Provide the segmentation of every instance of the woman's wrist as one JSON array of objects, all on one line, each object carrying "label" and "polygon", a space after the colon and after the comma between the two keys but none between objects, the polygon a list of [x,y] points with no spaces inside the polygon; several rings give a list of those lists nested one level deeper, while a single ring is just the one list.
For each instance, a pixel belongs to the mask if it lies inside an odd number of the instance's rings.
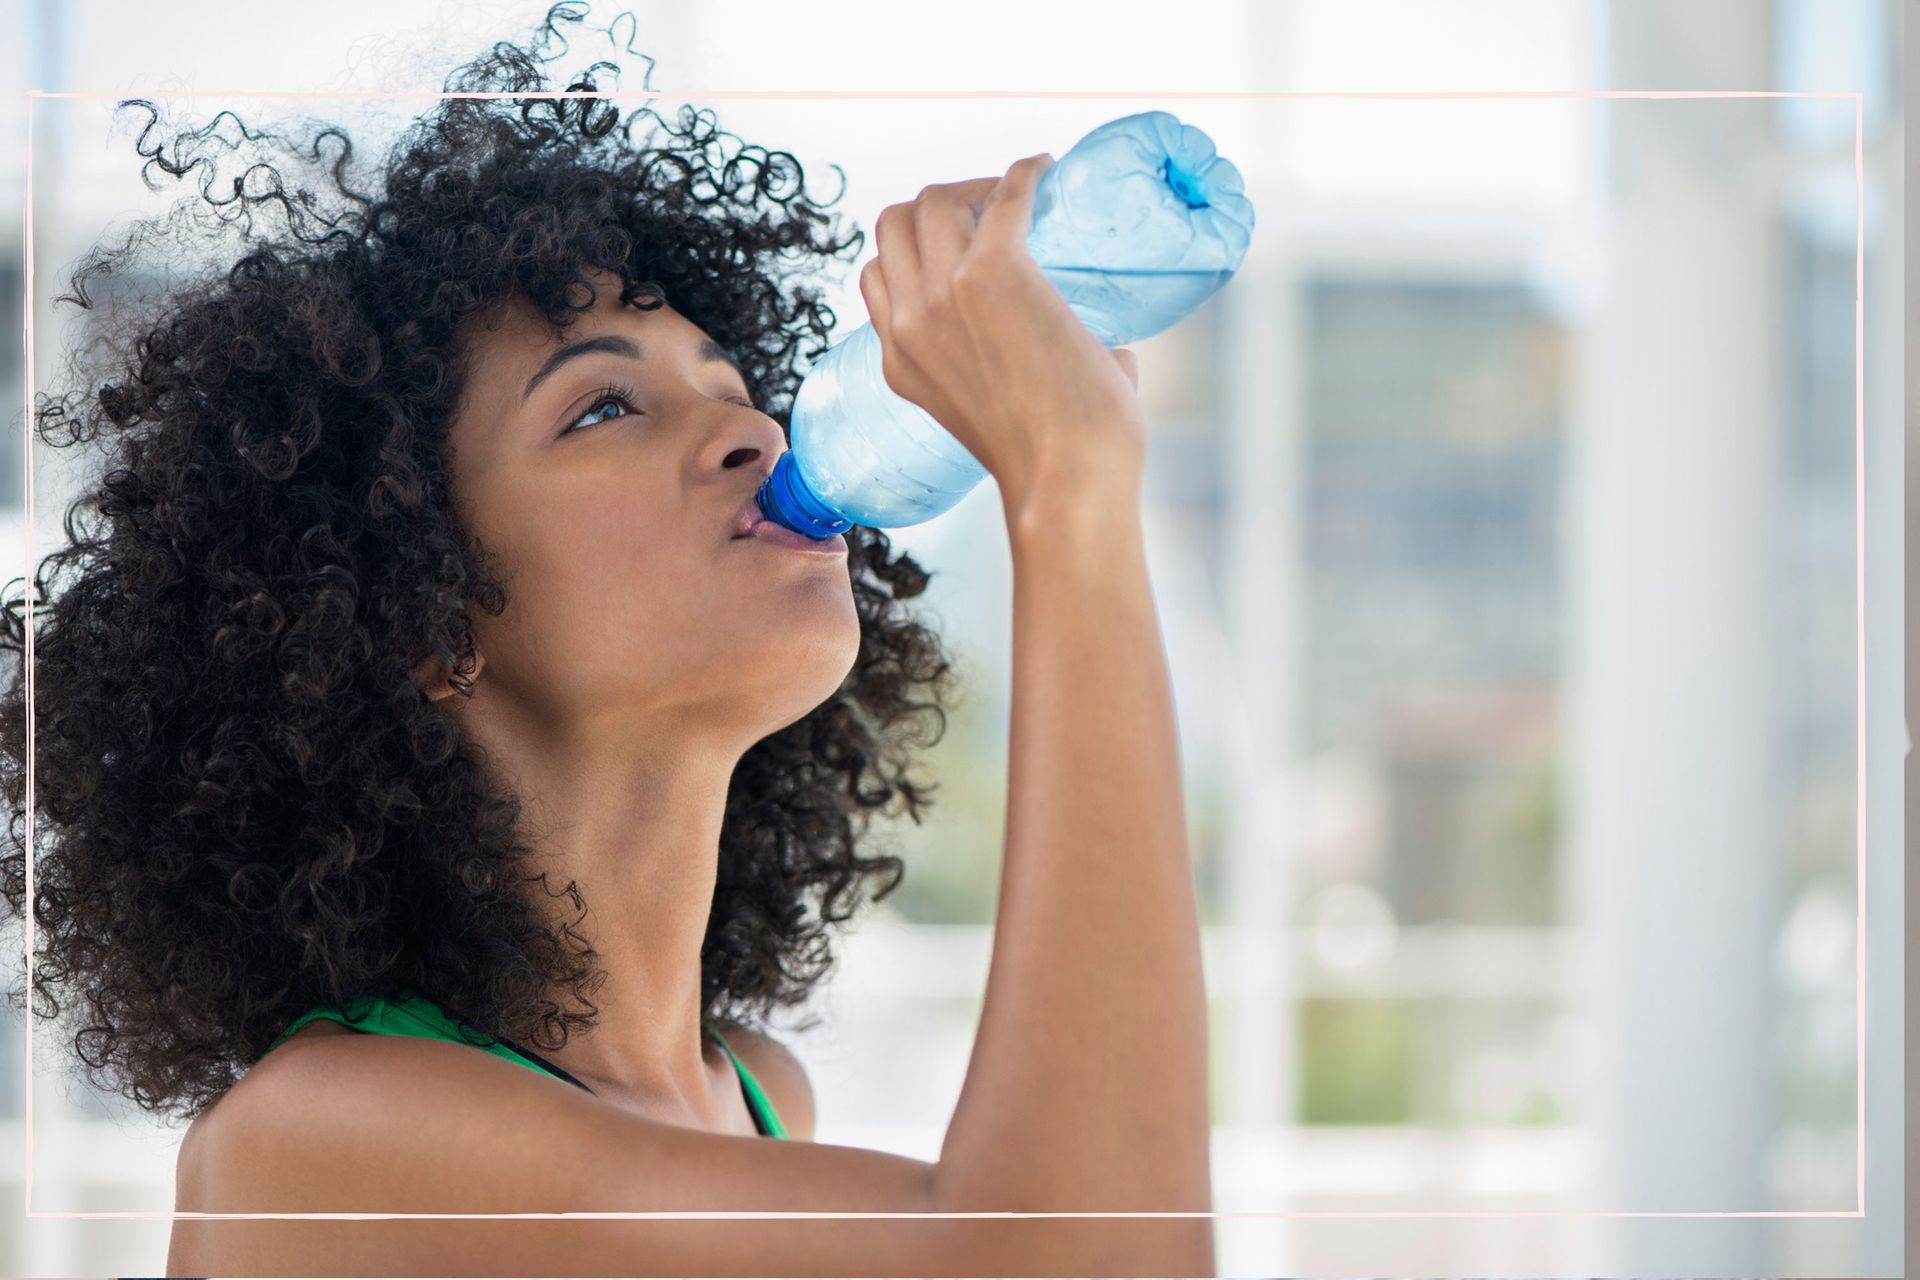
[{"label": "woman's wrist", "polygon": [[1046,550],[1076,553],[1083,549],[1110,555],[1138,545],[1142,533],[1141,486],[1138,473],[1118,467],[1102,472],[1081,472],[1073,480],[1021,488],[1016,493],[1002,495],[1010,546],[1016,562]]},{"label": "woman's wrist", "polygon": [[1087,551],[1111,553],[1140,540],[1140,490],[1122,486],[1084,486],[1033,495],[1006,512],[1006,535],[1016,562],[1041,551],[1072,553]]}]

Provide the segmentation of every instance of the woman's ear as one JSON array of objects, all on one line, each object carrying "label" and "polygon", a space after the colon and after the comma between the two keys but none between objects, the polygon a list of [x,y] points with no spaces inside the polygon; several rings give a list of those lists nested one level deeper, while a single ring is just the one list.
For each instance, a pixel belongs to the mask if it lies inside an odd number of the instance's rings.
[{"label": "woman's ear", "polygon": [[[430,656],[415,667],[411,674],[412,681],[426,696],[431,701],[438,701],[458,691],[452,679],[449,667],[436,656]],[[475,648],[472,671],[463,677],[462,684],[469,689],[478,678],[485,665],[485,657]]]}]

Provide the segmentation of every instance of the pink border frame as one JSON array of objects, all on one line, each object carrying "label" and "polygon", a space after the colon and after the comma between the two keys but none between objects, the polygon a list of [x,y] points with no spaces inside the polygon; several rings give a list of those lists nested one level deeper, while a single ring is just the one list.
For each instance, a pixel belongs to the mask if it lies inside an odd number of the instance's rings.
[{"label": "pink border frame", "polygon": [[[1219,1213],[759,1213],[755,1211],[694,1211],[690,1213],[188,1213],[145,1211],[122,1213],[37,1213],[33,1207],[33,608],[27,608],[25,667],[27,706],[27,1016],[25,1023],[25,1194],[22,1207],[26,1219],[639,1219],[1156,1219],[1690,1219],[1864,1219],[1866,1215],[1866,304],[1866,166],[1864,162],[1864,96],[1858,92],[1782,92],[1775,90],[1520,90],[1513,92],[1143,92],[960,90],[837,92],[822,90],[643,90],[592,95],[587,92],[473,92],[462,94],[190,90],[155,98],[331,98],[335,100],[443,100],[449,98],[670,98],[689,102],[703,98],[875,98],[917,100],[1024,98],[1215,100],[1287,100],[1291,98],[1397,98],[1401,100],[1458,100],[1462,98],[1851,98],[1853,102],[1853,189],[1855,193],[1855,289],[1853,293],[1853,435],[1855,443],[1855,670],[1857,705],[1857,918],[1855,922],[1855,1208],[1800,1211],[1735,1211],[1731,1213],[1640,1213],[1578,1209],[1460,1209],[1456,1211],[1227,1211]],[[33,104],[40,98],[134,98],[135,93],[54,92],[27,89],[27,195],[25,199],[25,348],[28,422],[33,422]],[[24,429],[20,436],[27,479],[27,591],[33,591],[35,512],[33,508],[33,432]]]}]

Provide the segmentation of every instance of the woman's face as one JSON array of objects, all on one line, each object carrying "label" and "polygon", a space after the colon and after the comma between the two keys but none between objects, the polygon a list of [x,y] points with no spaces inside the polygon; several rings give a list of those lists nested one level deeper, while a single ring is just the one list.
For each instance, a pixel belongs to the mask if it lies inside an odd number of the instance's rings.
[{"label": "woman's face", "polygon": [[557,343],[531,305],[518,297],[488,325],[472,328],[473,371],[451,429],[455,499],[471,530],[497,557],[511,600],[500,617],[473,612],[482,670],[473,695],[537,733],[572,736],[602,725],[633,725],[697,733],[737,752],[805,715],[835,693],[857,656],[860,636],[846,556],[796,551],[760,538],[736,538],[736,522],[786,446],[779,425],[751,404],[743,377],[695,325],[668,305],[648,312],[620,304],[618,279],[600,275],[595,309],[580,315]]}]

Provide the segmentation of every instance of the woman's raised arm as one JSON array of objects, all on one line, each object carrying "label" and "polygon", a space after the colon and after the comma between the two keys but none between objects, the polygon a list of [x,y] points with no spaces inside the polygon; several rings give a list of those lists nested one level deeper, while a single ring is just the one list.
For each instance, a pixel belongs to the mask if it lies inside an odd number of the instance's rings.
[{"label": "woman's raised arm", "polygon": [[[1006,846],[989,980],[978,1037],[937,1171],[941,1197],[950,1202],[1043,1210],[1210,1212],[1207,1034],[1196,905],[1182,800],[1174,707],[1144,559],[1137,493],[1090,491],[1008,510],[1014,568],[1012,723]],[[1211,1219],[1089,1219],[1085,1268],[1128,1265],[1165,1275],[1212,1274]]]}]

